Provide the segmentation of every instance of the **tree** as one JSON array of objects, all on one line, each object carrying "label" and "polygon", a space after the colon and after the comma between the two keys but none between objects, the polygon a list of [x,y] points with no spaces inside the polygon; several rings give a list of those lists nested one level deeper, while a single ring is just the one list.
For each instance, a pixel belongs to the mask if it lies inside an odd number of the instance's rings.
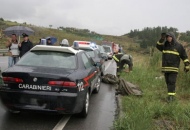
[{"label": "tree", "polygon": [[54,25],[49,25],[50,28],[54,27],[52,26]]},{"label": "tree", "polygon": [[140,31],[137,29],[133,30],[135,31],[131,30],[130,33],[124,35],[128,35],[131,38],[137,39],[135,40],[140,42],[137,43],[140,43],[140,47],[143,48],[147,48],[149,46],[155,46],[156,41],[160,38],[160,34],[163,32],[174,32],[177,38],[177,36],[178,32],[177,34],[178,29],[176,28],[170,27],[169,29],[167,26],[163,27],[158,27],[160,26],[156,27],[152,27],[154,28],[146,27],[142,30]]},{"label": "tree", "polygon": [[2,18],[0,18],[0,21],[4,21],[4,19]]}]

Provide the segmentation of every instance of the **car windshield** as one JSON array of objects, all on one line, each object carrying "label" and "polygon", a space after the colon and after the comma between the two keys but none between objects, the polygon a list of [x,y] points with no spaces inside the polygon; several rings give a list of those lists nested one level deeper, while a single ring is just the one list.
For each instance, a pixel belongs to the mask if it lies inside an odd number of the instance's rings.
[{"label": "car windshield", "polygon": [[61,52],[42,51],[31,51],[33,52],[29,52],[18,61],[16,65],[33,66],[50,67],[60,68],[71,69],[75,69],[76,67],[76,56],[73,54]]},{"label": "car windshield", "polygon": [[105,53],[106,52],[111,52],[111,51],[110,47],[106,47],[104,46]]},{"label": "car windshield", "polygon": [[87,55],[88,55],[93,58],[95,57],[95,54],[93,50],[87,49],[80,49],[86,51]]}]

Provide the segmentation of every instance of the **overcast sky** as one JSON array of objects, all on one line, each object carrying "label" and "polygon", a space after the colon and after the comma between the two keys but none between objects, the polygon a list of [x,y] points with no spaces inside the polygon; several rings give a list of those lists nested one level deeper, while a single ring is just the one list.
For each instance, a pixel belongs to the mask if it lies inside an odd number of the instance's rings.
[{"label": "overcast sky", "polygon": [[56,28],[60,26],[67,27],[74,27],[84,29],[88,29],[96,32],[101,34],[118,35],[122,35],[127,33],[131,30],[138,29],[142,29],[145,27],[153,27],[162,26],[175,27],[179,29],[179,32],[184,32],[190,29],[190,0],[0,0],[0,16],[6,20],[16,21],[21,22],[25,22],[36,25],[47,27],[52,24]]}]

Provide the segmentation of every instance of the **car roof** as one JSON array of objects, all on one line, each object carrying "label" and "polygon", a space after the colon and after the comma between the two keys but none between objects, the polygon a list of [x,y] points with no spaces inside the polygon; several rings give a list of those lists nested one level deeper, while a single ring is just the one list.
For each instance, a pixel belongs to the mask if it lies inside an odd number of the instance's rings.
[{"label": "car roof", "polygon": [[33,51],[39,50],[46,51],[51,51],[64,52],[69,53],[76,54],[82,50],[76,50],[71,47],[67,47],[55,46],[51,46],[41,45],[37,45],[35,46],[30,50]]},{"label": "car roof", "polygon": [[90,44],[92,42],[88,41],[75,41],[73,42],[78,42],[80,44]]},{"label": "car roof", "polygon": [[89,46],[83,45],[85,46],[81,45],[80,44],[79,49],[81,49],[94,50],[96,49]]}]

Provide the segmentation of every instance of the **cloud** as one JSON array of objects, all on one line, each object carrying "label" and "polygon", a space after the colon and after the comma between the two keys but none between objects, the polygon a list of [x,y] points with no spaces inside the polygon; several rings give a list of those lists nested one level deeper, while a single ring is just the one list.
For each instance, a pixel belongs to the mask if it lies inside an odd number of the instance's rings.
[{"label": "cloud", "polygon": [[169,1],[161,0],[157,1],[151,0],[146,0],[142,1],[136,0],[81,0],[40,0],[42,1],[36,0],[29,1],[19,0],[4,0],[1,1],[0,16],[6,19],[21,22],[25,22],[33,24],[42,26],[46,26],[53,25],[53,27],[60,27],[58,26],[68,27],[85,28],[103,34],[121,35],[126,33],[134,29],[141,29],[145,27],[167,26],[170,27],[170,26],[175,27],[179,29],[179,31],[184,31],[189,30],[190,26],[190,19],[188,14],[190,10],[189,6],[190,2],[189,0],[183,0],[179,1],[167,0]]}]

